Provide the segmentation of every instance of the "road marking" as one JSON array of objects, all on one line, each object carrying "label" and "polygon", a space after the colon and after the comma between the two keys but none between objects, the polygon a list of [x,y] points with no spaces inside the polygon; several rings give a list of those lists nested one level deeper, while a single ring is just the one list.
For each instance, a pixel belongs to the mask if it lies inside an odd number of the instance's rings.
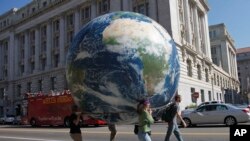
[{"label": "road marking", "polygon": [[5,139],[11,139],[22,140],[26,140],[39,141],[63,141],[61,140],[52,140],[44,139],[34,138],[30,138],[18,137],[14,137],[4,136],[0,136],[0,138]]}]

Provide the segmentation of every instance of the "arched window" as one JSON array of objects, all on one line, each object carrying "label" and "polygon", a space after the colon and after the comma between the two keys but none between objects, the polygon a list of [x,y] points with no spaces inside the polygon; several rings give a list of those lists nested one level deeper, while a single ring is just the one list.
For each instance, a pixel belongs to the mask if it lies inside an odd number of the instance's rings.
[{"label": "arched window", "polygon": [[201,67],[198,63],[197,68],[197,72],[199,81],[200,80],[202,79],[201,71]]},{"label": "arched window", "polygon": [[192,69],[191,60],[187,60],[187,75],[191,77],[192,77]]}]

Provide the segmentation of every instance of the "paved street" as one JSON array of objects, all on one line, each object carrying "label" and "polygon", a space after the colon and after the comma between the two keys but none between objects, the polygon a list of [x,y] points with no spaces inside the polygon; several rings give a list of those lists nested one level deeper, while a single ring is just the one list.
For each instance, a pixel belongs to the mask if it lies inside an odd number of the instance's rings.
[{"label": "paved street", "polygon": [[[0,140],[3,141],[69,141],[71,140],[68,134],[69,128],[51,127],[42,127],[36,128],[20,126],[16,126],[0,125]],[[193,128],[181,128],[185,141],[229,141],[229,128],[222,125],[218,125],[214,126],[200,126]],[[84,141],[109,141],[109,130],[105,125],[104,127],[86,127],[82,128]],[[116,141],[138,141],[137,136],[133,134],[133,125],[117,125],[118,132]],[[163,141],[165,134],[167,128],[165,124],[161,123],[157,123],[152,126],[152,141]],[[177,141],[173,135],[172,141]],[[250,125],[249,123],[246,124]]]}]

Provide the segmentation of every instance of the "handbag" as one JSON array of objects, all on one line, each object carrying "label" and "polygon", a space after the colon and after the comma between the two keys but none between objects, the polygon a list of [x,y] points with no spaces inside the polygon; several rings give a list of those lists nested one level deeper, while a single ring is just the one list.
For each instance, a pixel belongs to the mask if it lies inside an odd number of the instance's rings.
[{"label": "handbag", "polygon": [[138,134],[139,126],[140,125],[135,124],[134,127],[134,134]]}]

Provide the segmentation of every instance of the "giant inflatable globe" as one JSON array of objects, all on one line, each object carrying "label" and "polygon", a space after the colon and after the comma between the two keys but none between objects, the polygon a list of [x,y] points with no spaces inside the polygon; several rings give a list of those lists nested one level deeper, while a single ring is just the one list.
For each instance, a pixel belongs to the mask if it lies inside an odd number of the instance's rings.
[{"label": "giant inflatable globe", "polygon": [[170,102],[177,89],[179,78],[179,64],[177,50],[173,41],[165,29],[160,25],[151,19],[141,14],[130,12],[114,12],[95,18],[83,27],[75,37],[71,46],[68,52],[66,73],[68,83],[73,95],[75,101],[83,111],[97,117],[101,117],[110,122],[117,123],[129,123],[137,119],[136,106],[139,100],[149,98],[152,108],[160,108]]}]

